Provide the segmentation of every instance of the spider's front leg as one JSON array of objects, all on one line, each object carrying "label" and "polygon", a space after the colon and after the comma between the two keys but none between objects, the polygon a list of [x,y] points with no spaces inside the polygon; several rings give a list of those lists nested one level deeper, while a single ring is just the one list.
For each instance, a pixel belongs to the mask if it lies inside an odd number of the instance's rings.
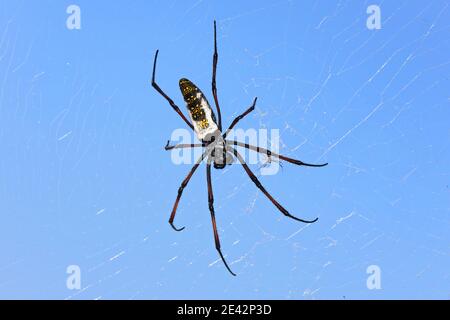
[{"label": "spider's front leg", "polygon": [[157,50],[155,54],[153,67],[152,78],[151,83],[154,89],[167,100],[170,105],[174,110],[176,112],[177,112],[187,125],[193,130],[195,130],[193,126],[184,115],[181,111],[180,109],[174,102],[159,86],[156,82],[156,67],[159,50]]},{"label": "spider's front leg", "polygon": [[218,126],[220,131],[222,131],[222,126],[221,113],[218,99],[217,95],[216,76],[218,59],[217,44],[216,25],[216,21],[214,21],[214,48],[213,61],[212,82],[212,92],[218,115]]}]

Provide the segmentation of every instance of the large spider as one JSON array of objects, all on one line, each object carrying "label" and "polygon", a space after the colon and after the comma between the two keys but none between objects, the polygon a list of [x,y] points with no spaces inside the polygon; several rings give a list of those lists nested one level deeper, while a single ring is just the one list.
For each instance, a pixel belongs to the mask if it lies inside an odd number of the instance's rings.
[{"label": "large spider", "polygon": [[180,200],[184,189],[200,164],[206,157],[206,170],[208,193],[208,203],[211,216],[216,248],[225,266],[231,274],[235,276],[228,265],[222,253],[216,223],[214,208],[214,199],[211,178],[211,162],[215,169],[221,169],[233,163],[235,158],[241,163],[247,174],[253,182],[262,192],[285,216],[304,223],[314,223],[319,219],[309,220],[300,219],[292,215],[279,203],[273,197],[263,186],[255,175],[250,169],[240,154],[233,146],[243,147],[266,155],[270,159],[280,159],[297,165],[315,167],[322,167],[328,163],[317,165],[304,162],[274,153],[269,150],[237,141],[226,140],[227,135],[236,124],[247,115],[254,110],[257,99],[256,97],[251,106],[243,113],[234,119],[228,129],[223,133],[222,128],[221,114],[217,95],[216,80],[216,74],[218,58],[216,34],[216,24],[214,20],[214,46],[212,80],[212,92],[218,116],[218,122],[214,113],[202,91],[189,80],[184,78],[179,80],[180,89],[186,103],[191,122],[185,116],[171,98],[160,88],[155,79],[156,64],[159,50],[155,53],[152,77],[152,85],[156,91],[162,95],[190,128],[194,131],[201,143],[195,144],[185,144],[169,145],[168,141],[165,150],[170,150],[180,148],[186,148],[205,147],[205,151],[194,165],[179,187],[178,194],[173,207],[169,221],[174,230],[181,231],[185,228],[177,228],[173,223]]}]

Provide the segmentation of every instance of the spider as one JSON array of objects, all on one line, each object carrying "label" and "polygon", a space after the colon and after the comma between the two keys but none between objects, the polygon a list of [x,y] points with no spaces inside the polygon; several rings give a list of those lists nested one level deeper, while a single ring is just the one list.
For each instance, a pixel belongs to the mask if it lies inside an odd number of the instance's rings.
[{"label": "spider", "polygon": [[185,228],[177,228],[173,223],[182,193],[200,164],[206,159],[206,172],[209,210],[211,217],[216,249],[226,268],[232,275],[236,275],[228,265],[222,253],[216,222],[214,207],[214,199],[211,176],[211,163],[215,169],[223,169],[226,165],[230,165],[237,159],[240,163],[251,180],[260,190],[277,208],[285,216],[304,223],[315,223],[319,218],[311,220],[300,219],[290,214],[264,187],[256,176],[250,169],[239,152],[235,149],[235,145],[241,147],[264,154],[269,158],[280,159],[300,166],[319,167],[324,167],[328,164],[310,164],[278,154],[274,153],[267,149],[236,141],[227,140],[226,137],[235,126],[241,120],[255,109],[257,98],[254,98],[253,102],[247,110],[235,118],[224,133],[222,129],[222,122],[216,86],[216,74],[218,58],[217,45],[216,20],[214,23],[214,48],[212,70],[212,92],[217,113],[217,117],[201,90],[189,80],[185,78],[179,79],[179,86],[187,107],[191,122],[185,116],[180,109],[168,95],[160,88],[155,79],[156,67],[159,50],[155,52],[151,84],[158,93],[163,96],[174,110],[195,133],[201,143],[169,145],[169,140],[164,150],[169,150],[181,148],[192,148],[201,147],[206,149],[195,163],[181,184],[170,216],[169,223],[174,230],[181,231]]}]

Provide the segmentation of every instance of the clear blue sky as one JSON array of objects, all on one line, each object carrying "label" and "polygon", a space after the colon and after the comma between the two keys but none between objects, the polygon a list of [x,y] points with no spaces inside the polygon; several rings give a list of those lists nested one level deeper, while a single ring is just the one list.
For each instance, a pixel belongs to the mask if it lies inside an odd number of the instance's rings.
[{"label": "clear blue sky", "polygon": [[[347,299],[374,298],[450,298],[450,122],[450,9],[448,1],[421,2],[417,1],[248,1],[244,2],[206,1],[0,1],[0,298],[116,299],[199,298]],[[238,125],[242,128],[280,128],[282,153],[311,162],[329,161],[328,168],[304,168],[284,163],[278,175],[261,177],[262,183],[295,215],[306,218],[319,217],[319,222],[308,226],[283,217],[255,187],[239,165],[213,172],[216,212],[223,251],[238,277],[230,277],[215,251],[207,202],[205,166],[199,168],[183,195],[176,222],[187,229],[177,234],[167,222],[178,187],[191,166],[172,164],[170,154],[162,149],[174,130],[185,125],[149,84],[154,51],[160,49],[158,82],[185,111],[177,81],[184,76],[194,81],[212,101],[210,90],[214,18],[217,22],[219,49],[218,88],[225,125],[259,96],[257,109]],[[366,26],[367,6],[377,3],[381,10],[381,30],[369,30]],[[73,3],[81,7],[81,30],[68,30],[66,8]],[[81,290],[68,290],[66,269],[70,264],[81,267]],[[375,264],[381,271],[381,289],[368,290],[366,268]]]}]

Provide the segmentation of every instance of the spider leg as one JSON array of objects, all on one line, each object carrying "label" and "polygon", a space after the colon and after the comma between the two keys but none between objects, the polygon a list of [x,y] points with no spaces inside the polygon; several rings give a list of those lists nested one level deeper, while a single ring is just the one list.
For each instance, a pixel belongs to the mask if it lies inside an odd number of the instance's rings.
[{"label": "spider leg", "polygon": [[206,145],[204,144],[184,144],[170,145],[170,141],[167,141],[167,143],[165,147],[165,150],[169,150],[183,148],[188,148],[203,147]]},{"label": "spider leg", "polygon": [[255,109],[255,106],[257,101],[257,97],[256,96],[251,106],[243,113],[235,118],[229,127],[223,135],[224,140],[225,139],[227,135],[238,122]]},{"label": "spider leg", "polygon": [[232,271],[228,265],[221,251],[221,247],[218,233],[216,224],[214,208],[214,199],[212,187],[211,174],[211,161],[209,157],[206,167],[207,173],[208,198],[208,203],[211,216],[214,235],[215,241],[215,246],[225,266],[230,273],[234,276],[236,276],[236,274],[232,272]]},{"label": "spider leg", "polygon": [[226,143],[230,145],[234,145],[246,148],[266,155],[269,157],[276,158],[301,166],[318,167],[322,167],[328,165],[328,163],[320,164],[312,164],[306,163],[302,161],[294,159],[281,155],[274,153],[271,151],[267,149],[245,143],[234,141],[226,140]]},{"label": "spider leg", "polygon": [[181,198],[184,189],[187,185],[193,175],[198,167],[205,157],[208,152],[207,150],[197,161],[191,169],[190,171],[181,184],[178,190],[178,194],[173,207],[169,221],[169,223],[175,231],[181,231],[186,227],[179,228],[175,227],[173,223],[175,217],[179,202]]},{"label": "spider leg", "polygon": [[306,220],[298,218],[292,215],[280,204],[274,199],[271,195],[262,185],[258,179],[250,169],[242,157],[236,149],[229,147],[227,149],[234,153],[234,154],[242,165],[244,169],[252,181],[263,193],[284,215],[295,220],[306,223],[313,223],[315,222],[319,219],[317,218],[313,220]]},{"label": "spider leg", "polygon": [[218,61],[217,45],[216,32],[216,21],[214,21],[214,48],[213,61],[212,82],[212,91],[218,115],[218,122],[219,130],[222,131],[222,127],[221,114],[220,108],[217,95],[216,78],[217,65]]},{"label": "spider leg", "polygon": [[156,82],[155,79],[156,67],[159,50],[157,50],[155,54],[153,68],[151,84],[152,84],[153,88],[165,98],[171,106],[180,116],[191,129],[194,129],[193,125],[191,124],[171,98],[162,90]]}]

